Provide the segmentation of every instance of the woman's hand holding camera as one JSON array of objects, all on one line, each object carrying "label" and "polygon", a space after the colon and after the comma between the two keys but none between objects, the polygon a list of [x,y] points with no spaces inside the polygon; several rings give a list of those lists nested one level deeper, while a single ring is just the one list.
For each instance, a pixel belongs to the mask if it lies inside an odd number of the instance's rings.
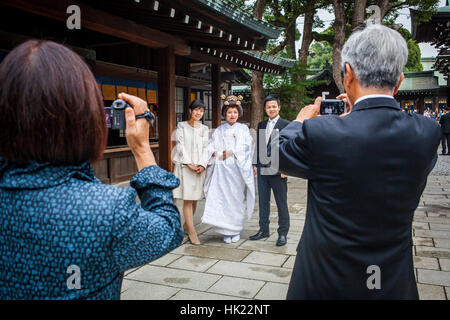
[{"label": "woman's hand holding camera", "polygon": [[149,122],[145,119],[135,119],[135,116],[143,113],[149,110],[146,102],[138,97],[123,93],[121,93],[117,96],[121,99],[126,101],[132,108],[126,108],[125,112],[126,124],[126,140],[135,158],[139,170],[140,170],[147,166],[156,165],[155,159],[150,147],[149,138]]}]

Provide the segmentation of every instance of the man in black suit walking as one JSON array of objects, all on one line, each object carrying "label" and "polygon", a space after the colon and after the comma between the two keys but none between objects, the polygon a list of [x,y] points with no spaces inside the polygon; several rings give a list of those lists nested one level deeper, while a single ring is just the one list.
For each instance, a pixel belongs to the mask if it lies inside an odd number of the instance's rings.
[{"label": "man in black suit walking", "polygon": [[331,115],[318,116],[322,98],[317,98],[314,105],[304,106],[295,120],[280,132],[280,171],[289,175],[308,179],[307,209],[305,222],[287,295],[287,299],[418,299],[412,256],[412,220],[429,175],[437,160],[437,150],[441,136],[440,128],[436,121],[418,114],[408,114],[402,111],[394,97],[404,77],[402,70],[407,63],[408,51],[406,41],[397,31],[381,25],[372,25],[351,35],[342,49],[342,67],[348,104],[351,112],[342,117]]},{"label": "man in black suit walking", "polygon": [[286,244],[290,224],[289,213],[287,203],[287,176],[278,172],[278,161],[270,161],[272,153],[278,155],[278,145],[279,131],[288,125],[290,122],[280,117],[279,114],[281,108],[279,99],[273,95],[269,95],[264,101],[265,111],[270,119],[263,121],[258,124],[254,165],[254,172],[257,176],[259,203],[259,229],[258,233],[250,237],[250,240],[257,240],[269,237],[270,209],[270,204],[271,190],[273,190],[278,210],[278,225],[279,223],[277,246],[282,246]]},{"label": "man in black suit walking", "polygon": [[[440,121],[439,122],[441,126],[442,136],[442,155],[446,154],[449,155],[450,155],[450,113],[448,109],[447,109],[441,117]],[[446,153],[446,149],[447,149],[447,153]]]}]

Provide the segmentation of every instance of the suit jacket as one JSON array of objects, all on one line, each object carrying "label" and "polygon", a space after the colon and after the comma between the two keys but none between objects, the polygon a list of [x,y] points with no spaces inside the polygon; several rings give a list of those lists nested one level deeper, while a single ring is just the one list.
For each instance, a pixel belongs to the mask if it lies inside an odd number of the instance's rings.
[{"label": "suit jacket", "polygon": [[446,114],[441,116],[441,118],[439,122],[441,126],[442,133],[449,134],[450,134],[450,113],[448,113]]},{"label": "suit jacket", "polygon": [[[272,140],[275,144],[279,135],[278,133],[291,122],[280,117],[276,123],[272,131],[269,141],[266,141],[266,135],[265,131],[267,127],[268,121],[269,120],[265,120],[258,123],[257,130],[256,146],[253,160],[253,164],[260,168],[263,167],[270,167],[271,165],[269,158],[271,156],[272,148],[275,147],[278,149],[278,145],[273,145]],[[264,143],[267,149],[267,158],[261,159],[260,154],[260,142]],[[273,172],[276,174],[277,172]]]},{"label": "suit jacket", "polygon": [[[438,123],[421,115],[402,112],[397,102],[389,98],[368,98],[357,103],[347,117],[327,116],[317,117],[301,123],[293,122],[280,132],[280,171],[289,175],[308,179],[307,211],[305,225],[298,248],[298,255],[294,270],[298,276],[290,289],[291,298],[306,299],[418,299],[412,259],[412,222],[414,213],[426,184],[427,178],[437,159],[437,150],[441,134]],[[378,266],[381,272],[381,289],[368,289],[367,282],[373,281],[369,277],[374,274],[369,267]]]}]

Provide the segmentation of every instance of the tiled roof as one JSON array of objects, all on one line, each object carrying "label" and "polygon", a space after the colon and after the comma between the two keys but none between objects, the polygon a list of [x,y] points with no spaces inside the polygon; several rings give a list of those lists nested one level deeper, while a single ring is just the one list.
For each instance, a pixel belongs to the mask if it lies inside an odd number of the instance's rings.
[{"label": "tiled roof", "polygon": [[227,0],[192,0],[198,3],[209,8],[217,13],[224,15],[230,18],[240,24],[244,26],[252,29],[258,32],[271,39],[275,39],[278,38],[282,31],[281,29],[275,27],[268,23],[258,19],[248,14],[240,9],[239,7]]},{"label": "tiled roof", "polygon": [[291,68],[295,65],[296,61],[296,60],[278,57],[276,56],[264,54],[263,52],[255,51],[247,51],[241,50],[240,52],[253,57],[260,60],[276,65],[286,68]]}]

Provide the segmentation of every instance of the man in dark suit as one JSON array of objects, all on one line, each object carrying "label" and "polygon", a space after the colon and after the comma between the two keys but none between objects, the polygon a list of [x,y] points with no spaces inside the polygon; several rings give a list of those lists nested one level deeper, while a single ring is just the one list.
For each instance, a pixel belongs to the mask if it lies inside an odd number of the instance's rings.
[{"label": "man in dark suit", "polygon": [[[446,154],[449,155],[450,155],[450,115],[449,110],[445,110],[443,115],[441,117],[439,122],[441,126],[442,136],[442,155]],[[446,149],[447,149],[447,153],[446,153]]]},{"label": "man in dark suit", "polygon": [[441,133],[437,122],[421,115],[402,112],[400,106],[393,98],[404,77],[402,71],[407,61],[408,51],[404,38],[397,32],[381,25],[373,25],[352,34],[347,41],[342,51],[342,64],[347,102],[351,112],[341,117],[332,115],[318,116],[322,98],[317,98],[314,105],[304,106],[295,120],[280,132],[280,171],[286,174],[308,179],[308,191],[306,219],[287,295],[287,299],[418,299],[412,256],[412,220],[429,175],[436,162]]},{"label": "man in dark suit", "polygon": [[258,233],[250,237],[250,240],[257,240],[269,237],[270,198],[272,189],[276,201],[278,212],[279,223],[277,246],[282,246],[286,244],[290,224],[289,213],[287,203],[287,176],[280,173],[278,169],[278,161],[271,161],[270,159],[273,151],[278,156],[278,145],[279,131],[288,125],[290,122],[280,117],[279,114],[281,108],[279,99],[273,95],[269,95],[264,101],[264,107],[269,119],[259,123],[257,130],[256,148],[254,156],[254,172],[257,176],[259,204],[259,229]]}]

